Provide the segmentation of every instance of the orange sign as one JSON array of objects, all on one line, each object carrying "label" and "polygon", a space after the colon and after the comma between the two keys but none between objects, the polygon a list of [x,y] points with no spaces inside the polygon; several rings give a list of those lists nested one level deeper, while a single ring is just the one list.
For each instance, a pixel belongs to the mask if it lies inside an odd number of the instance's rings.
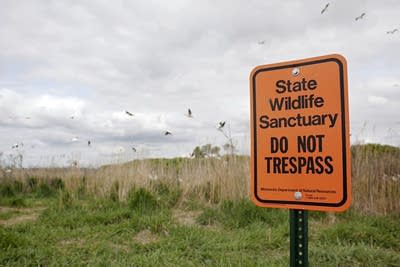
[{"label": "orange sign", "polygon": [[251,188],[252,200],[256,205],[264,207],[330,211],[343,211],[349,207],[351,199],[351,186],[349,124],[347,83],[347,67],[345,58],[337,54],[268,65],[257,66],[251,73],[250,80],[251,112]]}]

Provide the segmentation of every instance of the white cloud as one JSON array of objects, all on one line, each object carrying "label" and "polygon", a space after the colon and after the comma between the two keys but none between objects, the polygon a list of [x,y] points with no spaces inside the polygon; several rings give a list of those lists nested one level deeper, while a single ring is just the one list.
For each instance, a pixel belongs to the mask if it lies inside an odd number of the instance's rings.
[{"label": "white cloud", "polygon": [[388,99],[384,97],[380,96],[369,95],[368,98],[368,102],[374,105],[382,105],[387,103],[388,101]]},{"label": "white cloud", "polygon": [[[170,156],[188,154],[194,146],[207,142],[222,144],[227,140],[214,128],[218,121],[226,120],[230,124],[232,133],[243,153],[248,151],[249,124],[249,93],[248,76],[251,69],[256,65],[339,52],[347,57],[349,73],[350,117],[353,132],[357,133],[364,122],[386,129],[398,130],[397,117],[400,95],[396,84],[400,84],[399,52],[400,34],[387,35],[385,31],[398,27],[399,1],[333,1],[325,14],[319,14],[325,3],[318,1],[248,1],[244,3],[240,1],[116,1],[112,3],[87,1],[71,2],[25,1],[2,1],[0,13],[0,89],[1,150],[11,153],[8,146],[20,140],[34,144],[37,154],[75,153],[84,162],[94,161],[121,145],[128,154],[130,145],[143,147],[142,156]],[[399,138],[387,138],[384,130],[371,135],[379,141],[399,145]],[[190,119],[184,116],[188,107],[193,110],[194,118]],[[354,18],[364,12],[367,16],[357,23]],[[89,151],[85,142],[90,139],[94,143]],[[79,136],[80,142],[69,143],[74,136]],[[173,136],[163,136],[165,130],[173,131]],[[135,113],[133,117],[125,116],[125,110]],[[257,44],[264,39],[265,45]]]}]

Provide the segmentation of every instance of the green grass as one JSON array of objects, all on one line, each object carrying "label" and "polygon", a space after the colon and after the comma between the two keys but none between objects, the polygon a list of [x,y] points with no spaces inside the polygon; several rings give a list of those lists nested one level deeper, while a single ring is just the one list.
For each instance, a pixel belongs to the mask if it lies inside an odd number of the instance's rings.
[{"label": "green grass", "polygon": [[[46,206],[45,210],[37,211],[40,215],[36,221],[29,221],[9,226],[0,226],[0,266],[289,266],[289,235],[288,210],[264,209],[256,207],[247,200],[237,201],[225,201],[217,205],[207,207],[190,203],[176,206],[179,192],[158,184],[153,194],[140,188],[131,191],[126,202],[120,202],[107,198],[102,199],[78,198],[64,192],[61,188],[48,194],[39,194],[35,191],[29,194],[14,196],[22,199],[31,208]],[[310,212],[309,225],[309,260],[311,266],[398,266],[400,259],[400,216],[385,216],[363,215],[352,210],[337,215],[335,223],[329,223],[329,219],[323,212]],[[174,214],[178,208],[181,212],[199,209],[194,220],[195,224],[181,224]],[[19,213],[10,214],[3,211],[0,215],[1,220],[14,219]],[[148,233],[143,238],[138,238],[142,233]]]},{"label": "green grass", "polygon": [[8,220],[14,217],[19,215],[21,212],[17,210],[8,210],[0,212],[0,220]]}]

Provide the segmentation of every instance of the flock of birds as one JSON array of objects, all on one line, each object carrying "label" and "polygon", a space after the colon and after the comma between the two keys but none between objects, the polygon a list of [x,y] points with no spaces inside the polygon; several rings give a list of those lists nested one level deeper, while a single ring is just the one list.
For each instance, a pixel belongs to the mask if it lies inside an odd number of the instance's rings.
[{"label": "flock of birds", "polygon": [[[358,21],[364,19],[365,15],[366,17],[366,12],[365,14],[364,12],[359,15],[360,16],[355,17],[355,21]],[[321,15],[325,13],[327,10],[330,4],[331,3],[327,3],[323,9],[321,11]],[[386,34],[393,34],[399,31],[399,29],[395,28],[396,29],[386,31]]]},{"label": "flock of birds", "polygon": [[[356,17],[355,20],[356,21],[363,19],[365,17],[366,13],[362,13],[362,14]],[[323,9],[321,11],[321,15],[325,13],[327,10],[330,4],[331,3],[327,3]]]},{"label": "flock of birds", "polygon": [[[355,17],[355,21],[358,22],[356,21],[362,20],[366,17],[366,13],[364,12],[359,15],[360,16]],[[323,8],[321,11],[321,15],[322,15],[328,11],[328,8],[330,5],[329,1]],[[394,34],[398,32],[399,32],[399,30],[398,28],[394,28],[394,29],[386,31],[386,34]],[[258,42],[259,45],[264,45],[266,41],[264,40]]]},{"label": "flock of birds", "polygon": [[[220,121],[217,126],[217,130],[222,131],[226,123],[226,121]],[[25,145],[21,142],[22,143],[16,143],[10,147],[12,148],[10,149],[16,149],[20,148],[24,146]],[[189,107],[185,115],[189,118],[193,118],[193,114],[191,109]],[[167,136],[172,135],[172,132],[167,130],[166,129],[163,133],[164,136]],[[132,114],[130,111],[125,110],[125,114],[131,117],[135,116],[133,112]],[[76,136],[71,139],[71,142],[75,142],[79,141],[79,137]],[[87,146],[90,147],[91,147],[92,143],[91,139],[87,141]],[[132,151],[137,152],[137,150],[135,147],[131,147]],[[75,120],[75,116],[70,116],[69,118],[73,120],[74,118]],[[25,119],[31,119],[31,117],[25,117]]]}]

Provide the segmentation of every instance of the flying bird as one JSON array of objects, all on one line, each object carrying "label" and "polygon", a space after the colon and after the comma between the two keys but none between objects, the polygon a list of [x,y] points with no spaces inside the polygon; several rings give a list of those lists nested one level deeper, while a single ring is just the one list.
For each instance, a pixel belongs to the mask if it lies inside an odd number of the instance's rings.
[{"label": "flying bird", "polygon": [[132,147],[132,149],[135,153],[137,151],[135,147]]},{"label": "flying bird", "polygon": [[192,112],[190,108],[188,110],[187,116],[190,118],[194,117],[192,116]]},{"label": "flying bird", "polygon": [[13,146],[12,144],[12,149],[18,148],[20,146],[18,144],[14,144]]},{"label": "flying bird", "polygon": [[88,145],[90,148],[91,144],[91,141],[89,139],[88,141]]},{"label": "flying bird", "polygon": [[328,6],[329,8],[330,3],[327,3],[323,9],[321,10],[321,14],[322,14],[327,11]]},{"label": "flying bird", "polygon": [[134,116],[134,114],[130,113],[132,112],[126,111],[125,112],[126,114],[130,116]]},{"label": "flying bird", "polygon": [[399,31],[398,30],[397,28],[390,31],[387,31],[386,34],[393,34]]},{"label": "flying bird", "polygon": [[361,15],[355,18],[355,22],[356,21],[363,19],[366,14],[367,13],[362,13]]},{"label": "flying bird", "polygon": [[265,40],[261,40],[263,41],[259,41],[258,44],[260,45],[264,45],[265,44]]},{"label": "flying bird", "polygon": [[224,127],[226,122],[224,120],[223,122],[219,122],[218,130],[220,130]]},{"label": "flying bird", "polygon": [[165,131],[164,134],[166,137],[168,135],[172,135],[172,133],[168,131]]}]

